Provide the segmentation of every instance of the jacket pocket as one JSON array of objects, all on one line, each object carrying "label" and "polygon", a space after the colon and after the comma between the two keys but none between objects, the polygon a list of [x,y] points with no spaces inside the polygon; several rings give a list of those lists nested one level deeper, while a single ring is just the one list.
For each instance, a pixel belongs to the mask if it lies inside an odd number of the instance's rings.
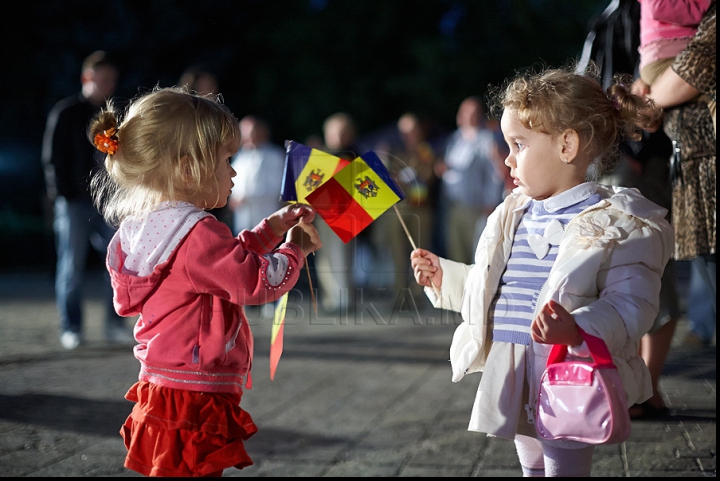
[{"label": "jacket pocket", "polygon": [[218,298],[207,295],[203,297],[203,308],[201,314],[199,339],[197,357],[193,351],[193,360],[197,358],[200,369],[205,369],[223,365],[226,363],[227,354],[226,347],[226,340],[228,328],[225,324],[231,322],[231,319],[226,321],[224,302]]}]

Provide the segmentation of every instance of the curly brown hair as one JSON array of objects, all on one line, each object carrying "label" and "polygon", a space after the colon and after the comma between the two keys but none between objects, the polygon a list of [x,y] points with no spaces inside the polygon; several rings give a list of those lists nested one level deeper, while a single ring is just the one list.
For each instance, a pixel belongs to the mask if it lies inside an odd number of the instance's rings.
[{"label": "curly brown hair", "polygon": [[577,72],[573,62],[561,68],[545,68],[539,71],[530,70],[517,73],[515,77],[507,80],[503,87],[490,91],[488,104],[493,115],[498,116],[505,109],[511,109],[517,112],[519,120],[526,129],[554,136],[570,129],[578,133],[581,143],[581,150],[586,157],[593,160],[596,167],[594,175],[599,176],[612,170],[617,162],[619,141],[624,138],[639,140],[643,131],[656,128],[664,112],[650,100],[631,93],[630,89],[631,77],[618,75],[611,86],[604,90],[598,80],[598,69],[593,63],[581,74]]}]

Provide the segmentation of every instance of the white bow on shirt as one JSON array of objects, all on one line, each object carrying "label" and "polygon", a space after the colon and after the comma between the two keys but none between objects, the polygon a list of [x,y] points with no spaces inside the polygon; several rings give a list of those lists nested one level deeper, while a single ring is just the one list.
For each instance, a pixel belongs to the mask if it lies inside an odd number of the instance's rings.
[{"label": "white bow on shirt", "polygon": [[528,234],[527,239],[528,243],[538,259],[543,259],[548,253],[551,247],[554,246],[559,245],[564,233],[562,224],[557,219],[553,219],[546,227],[543,235],[535,234]]}]

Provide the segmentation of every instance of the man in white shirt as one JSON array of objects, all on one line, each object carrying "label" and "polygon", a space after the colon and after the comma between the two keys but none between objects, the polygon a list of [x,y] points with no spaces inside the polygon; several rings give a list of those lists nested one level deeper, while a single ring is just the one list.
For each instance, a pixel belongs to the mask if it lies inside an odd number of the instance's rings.
[{"label": "man in white shirt", "polygon": [[284,166],[285,153],[284,149],[270,142],[270,132],[266,123],[254,116],[248,115],[240,120],[240,127],[242,139],[240,149],[232,160],[232,166],[238,175],[233,179],[234,185],[229,201],[229,205],[233,212],[233,232],[236,236],[242,229],[252,229],[266,217],[278,210],[281,206],[280,195]]},{"label": "man in white shirt", "polygon": [[493,157],[496,153],[494,133],[490,130],[482,127],[483,105],[478,97],[468,97],[460,105],[456,118],[458,128],[451,136],[446,147],[442,177],[443,202],[447,208],[445,231],[448,257],[453,260],[470,264],[480,235],[484,228],[487,217],[503,199],[504,179]]}]

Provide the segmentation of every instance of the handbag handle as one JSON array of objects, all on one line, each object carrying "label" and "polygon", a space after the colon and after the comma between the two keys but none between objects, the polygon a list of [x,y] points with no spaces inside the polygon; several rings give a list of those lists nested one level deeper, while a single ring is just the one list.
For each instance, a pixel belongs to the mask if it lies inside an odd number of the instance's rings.
[{"label": "handbag handle", "polygon": [[[593,366],[596,368],[615,368],[615,366],[608,348],[606,344],[601,338],[588,334],[577,325],[578,330],[586,343],[594,361]],[[563,344],[554,344],[548,357],[547,366],[564,361],[568,351],[568,346]]]}]

